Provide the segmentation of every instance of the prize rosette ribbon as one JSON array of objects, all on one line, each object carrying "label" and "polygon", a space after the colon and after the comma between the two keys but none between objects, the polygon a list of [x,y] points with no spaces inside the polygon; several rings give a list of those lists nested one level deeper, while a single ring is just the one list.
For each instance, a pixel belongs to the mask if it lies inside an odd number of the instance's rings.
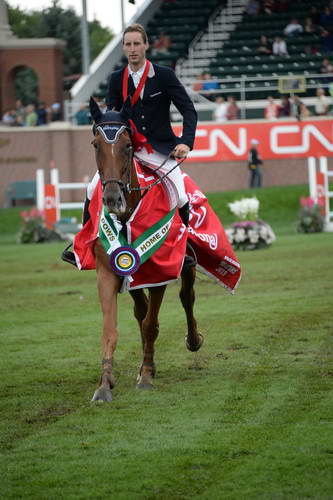
[{"label": "prize rosette ribbon", "polygon": [[114,250],[109,259],[110,265],[115,274],[119,276],[130,276],[139,268],[140,264],[140,257],[137,251],[133,248],[129,246],[122,246]]}]

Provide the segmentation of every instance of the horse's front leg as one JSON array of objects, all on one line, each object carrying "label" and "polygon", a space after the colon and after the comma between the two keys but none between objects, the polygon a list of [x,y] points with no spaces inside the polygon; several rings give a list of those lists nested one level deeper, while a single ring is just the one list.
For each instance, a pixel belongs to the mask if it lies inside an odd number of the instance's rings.
[{"label": "horse's front leg", "polygon": [[153,388],[153,384],[152,380],[155,374],[154,353],[154,344],[157,338],[159,331],[158,315],[165,291],[166,285],[163,286],[150,288],[149,293],[148,307],[146,315],[141,324],[141,330],[143,342],[143,360],[138,377],[137,384],[137,388],[145,389],[149,389]]},{"label": "horse's front leg", "polygon": [[194,286],[196,274],[196,270],[194,266],[192,266],[183,269],[181,274],[182,284],[180,292],[180,298],[184,309],[186,314],[187,324],[187,334],[185,338],[186,346],[190,351],[194,352],[199,350],[202,345],[203,341],[203,336],[198,331],[197,327],[197,323],[193,313],[193,309],[195,300],[195,295]]},{"label": "horse's front leg", "polygon": [[141,337],[142,345],[144,349],[144,338],[142,330],[142,323],[145,318],[147,314],[148,308],[148,299],[143,289],[138,289],[134,290],[130,290],[130,293],[134,301],[134,315],[139,325]]},{"label": "horse's front leg", "polygon": [[99,387],[95,392],[93,396],[92,401],[112,402],[112,396],[111,390],[115,384],[115,380],[112,369],[113,354],[116,348],[118,338],[117,323],[117,299],[120,282],[119,278],[112,272],[109,266],[107,257],[99,242],[97,242],[95,248],[97,279],[97,284],[103,317],[103,326],[101,342],[102,346],[102,370]]}]

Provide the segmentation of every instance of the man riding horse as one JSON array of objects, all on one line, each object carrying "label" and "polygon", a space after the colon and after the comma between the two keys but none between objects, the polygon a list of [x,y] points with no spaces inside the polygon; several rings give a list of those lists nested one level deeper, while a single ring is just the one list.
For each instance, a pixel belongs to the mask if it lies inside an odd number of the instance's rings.
[{"label": "man riding horse", "polygon": [[[132,119],[138,131],[146,137],[148,142],[153,147],[150,153],[144,148],[136,152],[136,157],[149,168],[156,169],[163,165],[159,170],[160,174],[168,173],[168,178],[172,183],[177,195],[179,213],[183,222],[187,227],[189,218],[189,204],[181,171],[177,164],[176,159],[185,159],[193,146],[197,121],[197,115],[194,106],[185,89],[176,76],[172,69],[154,64],[146,59],[146,52],[149,47],[147,35],[143,27],[139,24],[133,24],[125,29],[123,36],[123,50],[128,60],[128,65],[123,68],[112,73],[109,82],[107,100],[107,109],[120,111],[127,97],[131,96],[132,112]],[[183,116],[183,133],[181,138],[175,136],[170,123],[170,106],[172,102]],[[89,204],[99,179],[98,171],[88,186],[84,210],[83,220],[84,224],[89,217]],[[62,256],[64,260],[75,264],[74,254],[66,249]],[[174,158],[168,157],[171,153]]]}]

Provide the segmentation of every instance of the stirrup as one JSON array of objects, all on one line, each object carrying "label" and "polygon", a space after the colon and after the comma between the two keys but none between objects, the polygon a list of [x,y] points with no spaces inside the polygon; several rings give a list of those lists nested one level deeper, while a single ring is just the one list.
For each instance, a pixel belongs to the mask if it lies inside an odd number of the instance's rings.
[{"label": "stirrup", "polygon": [[77,266],[75,256],[73,252],[68,249],[72,247],[72,243],[70,243],[61,254],[61,259],[64,261],[69,263],[73,265],[77,268]]}]

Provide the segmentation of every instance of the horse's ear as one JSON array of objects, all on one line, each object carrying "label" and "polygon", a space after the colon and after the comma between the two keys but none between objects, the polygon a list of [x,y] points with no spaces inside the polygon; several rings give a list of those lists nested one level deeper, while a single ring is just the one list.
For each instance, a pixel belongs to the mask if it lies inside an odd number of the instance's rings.
[{"label": "horse's ear", "polygon": [[89,108],[90,106],[90,112],[93,119],[95,123],[98,123],[102,115],[102,113],[98,105],[92,96],[91,98],[90,96]]},{"label": "horse's ear", "polygon": [[131,118],[132,114],[132,105],[131,96],[128,96],[123,105],[120,111],[120,114],[123,121],[126,122]]}]

